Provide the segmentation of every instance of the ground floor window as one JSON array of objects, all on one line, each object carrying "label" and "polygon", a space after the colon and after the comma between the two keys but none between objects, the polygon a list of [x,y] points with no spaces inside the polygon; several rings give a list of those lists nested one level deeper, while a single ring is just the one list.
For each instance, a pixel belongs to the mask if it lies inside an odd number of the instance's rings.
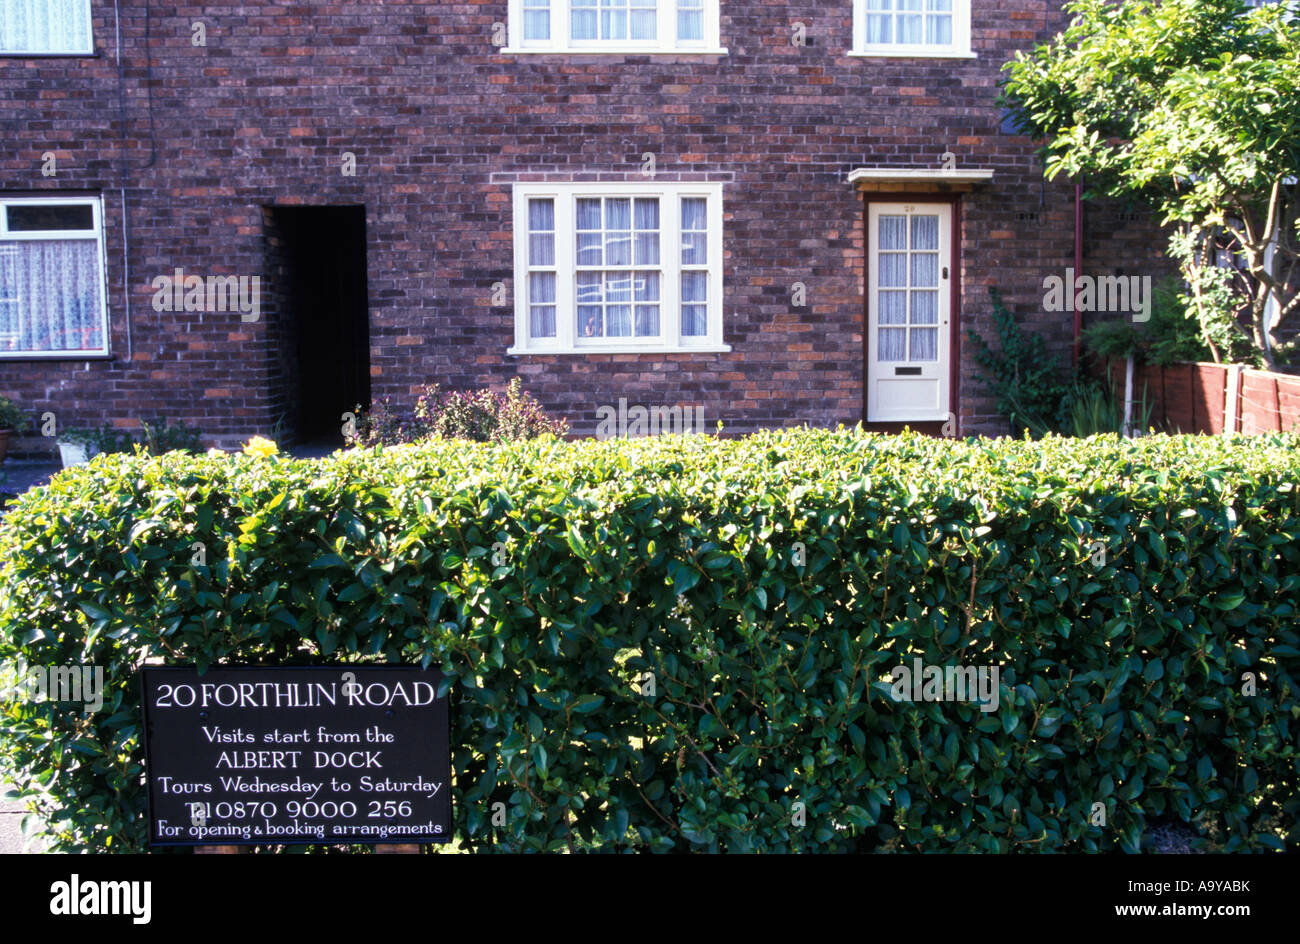
[{"label": "ground floor window", "polygon": [[0,0],[0,54],[54,54],[89,55],[93,53],[91,13],[89,0]]},{"label": "ground floor window", "polygon": [[101,205],[97,198],[0,198],[0,357],[103,355],[108,354]]},{"label": "ground floor window", "polygon": [[514,352],[557,352],[719,349],[722,345],[722,184],[620,184],[518,184],[514,191],[516,330]]}]

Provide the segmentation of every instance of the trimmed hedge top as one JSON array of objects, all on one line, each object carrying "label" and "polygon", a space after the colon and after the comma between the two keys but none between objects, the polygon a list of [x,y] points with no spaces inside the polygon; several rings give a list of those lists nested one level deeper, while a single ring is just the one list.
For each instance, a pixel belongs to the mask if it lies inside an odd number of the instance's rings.
[{"label": "trimmed hedge top", "polygon": [[[1154,821],[1189,822],[1220,849],[1280,849],[1297,841],[1300,510],[1296,435],[964,441],[799,429],[724,441],[702,436],[568,443],[548,438],[496,446],[447,441],[340,453],[321,461],[249,456],[103,456],[21,496],[0,525],[0,659],[12,666],[86,664],[106,667],[106,706],[86,716],[79,705],[6,703],[0,718],[0,764],[50,822],[60,849],[142,849],[147,833],[136,669],[149,657],[194,664],[385,660],[439,665],[450,677],[456,838],[468,849],[837,850],[1136,850]],[[890,670],[918,659],[926,666],[999,667],[996,711],[972,701],[896,700]]]}]

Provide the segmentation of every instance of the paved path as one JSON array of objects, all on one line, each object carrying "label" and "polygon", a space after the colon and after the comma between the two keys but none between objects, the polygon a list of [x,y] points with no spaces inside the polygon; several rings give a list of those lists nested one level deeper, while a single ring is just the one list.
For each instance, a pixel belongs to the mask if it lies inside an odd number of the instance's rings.
[{"label": "paved path", "polygon": [[61,465],[57,462],[24,461],[20,462],[7,459],[0,467],[0,492],[18,495],[36,485],[45,483],[51,475],[60,470]]},{"label": "paved path", "polygon": [[[23,852],[23,841],[21,827],[21,822],[24,812],[21,804],[17,801],[0,798],[0,854],[18,854]],[[0,793],[7,789],[8,785],[0,786]]]}]

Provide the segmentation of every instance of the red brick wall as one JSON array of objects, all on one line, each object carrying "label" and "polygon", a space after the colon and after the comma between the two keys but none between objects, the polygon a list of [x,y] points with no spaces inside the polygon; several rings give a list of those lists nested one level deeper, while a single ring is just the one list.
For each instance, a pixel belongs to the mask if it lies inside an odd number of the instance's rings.
[{"label": "red brick wall", "polygon": [[[93,191],[104,195],[112,360],[0,362],[0,389],[33,411],[55,410],[64,425],[134,424],[155,414],[184,419],[224,442],[265,430],[286,408],[287,372],[273,286],[263,284],[263,320],[241,324],[237,314],[155,313],[149,281],[178,267],[198,274],[270,275],[274,267],[262,207],[277,204],[365,204],[373,393],[406,397],[413,386],[435,381],[452,388],[503,385],[514,375],[579,433],[593,430],[599,404],[701,403],[734,432],[781,424],[852,424],[862,418],[862,200],[844,181],[856,166],[938,167],[942,151],[952,149],[960,167],[992,167],[995,181],[963,198],[963,325],[991,336],[987,287],[994,284],[1069,363],[1070,317],[1042,312],[1042,280],[1073,262],[1073,190],[1066,184],[1043,184],[1030,141],[1000,132],[995,87],[1005,58],[1060,28],[1059,3],[1040,0],[975,1],[972,60],[850,58],[851,1],[722,3],[723,57],[500,55],[491,45],[492,23],[506,19],[506,2],[236,3],[212,9],[161,1],[120,3],[123,80],[118,81],[112,3],[94,0],[97,58],[0,58],[0,114],[6,146],[0,154],[0,188],[8,193]],[[725,354],[506,356],[514,332],[512,309],[490,305],[493,282],[513,284],[510,181],[549,173],[635,179],[643,151],[656,153],[660,179],[692,175],[724,180]],[[977,367],[962,358],[962,433],[1001,433],[1005,427],[977,386]],[[1129,264],[1130,253],[1093,243],[1089,264]],[[808,308],[791,308],[789,286],[799,280],[808,286]],[[808,23],[811,46],[790,45],[790,23]],[[44,151],[58,154],[57,178],[39,174]],[[207,47],[191,46],[191,22],[206,23]],[[339,173],[344,151],[357,154],[356,177]],[[123,255],[122,187],[126,194],[126,272]]]}]

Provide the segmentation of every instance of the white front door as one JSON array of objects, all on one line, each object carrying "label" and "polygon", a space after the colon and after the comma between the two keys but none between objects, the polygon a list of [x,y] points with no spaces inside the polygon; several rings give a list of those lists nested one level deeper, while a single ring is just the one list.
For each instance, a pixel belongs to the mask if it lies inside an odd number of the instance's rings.
[{"label": "white front door", "polygon": [[868,242],[867,411],[867,422],[947,420],[949,412],[950,305],[952,204],[871,203],[868,216]]}]

